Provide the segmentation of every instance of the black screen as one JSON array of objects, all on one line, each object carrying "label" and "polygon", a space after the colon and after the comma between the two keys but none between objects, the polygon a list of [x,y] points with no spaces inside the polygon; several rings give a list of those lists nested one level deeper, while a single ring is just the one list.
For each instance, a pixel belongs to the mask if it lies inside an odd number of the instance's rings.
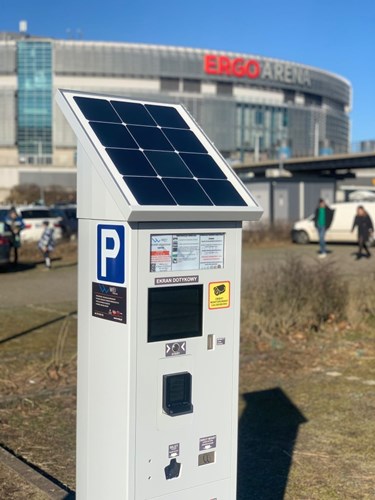
[{"label": "black screen", "polygon": [[171,340],[202,336],[203,285],[189,285],[185,286],[179,286],[155,288],[149,288],[148,305],[148,342],[153,342]]}]

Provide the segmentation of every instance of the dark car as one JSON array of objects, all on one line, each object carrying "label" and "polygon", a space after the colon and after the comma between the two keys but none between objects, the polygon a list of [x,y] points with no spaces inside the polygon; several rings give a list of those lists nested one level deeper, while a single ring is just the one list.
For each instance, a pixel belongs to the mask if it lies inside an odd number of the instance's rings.
[{"label": "dark car", "polygon": [[[7,226],[4,222],[0,220],[0,266],[8,264],[10,260],[11,235],[11,234]],[[1,213],[0,216],[1,218]]]},{"label": "dark car", "polygon": [[63,238],[73,239],[77,236],[78,228],[77,212],[76,205],[53,205],[50,210],[52,215],[59,218],[60,222],[59,221],[63,234]]}]

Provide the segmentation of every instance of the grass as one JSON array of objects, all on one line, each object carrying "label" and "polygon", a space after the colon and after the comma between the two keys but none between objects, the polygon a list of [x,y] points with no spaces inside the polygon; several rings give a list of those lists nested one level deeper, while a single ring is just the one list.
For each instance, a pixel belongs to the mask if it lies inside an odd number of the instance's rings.
[{"label": "grass", "polygon": [[[375,490],[375,396],[375,307],[373,303],[375,288],[373,277],[349,282],[327,263],[301,262],[282,257],[282,265],[270,265],[277,260],[272,257],[265,269],[253,270],[244,276],[241,334],[239,432],[239,477],[238,500],[292,500],[373,499]],[[2,344],[2,359],[0,415],[5,445],[73,489],[75,485],[75,446],[76,320],[74,316],[52,323],[48,322],[76,309],[75,302],[30,305],[24,308],[1,309],[0,340],[27,330],[31,332]],[[0,466],[0,498],[12,499],[29,498],[38,500],[46,498],[25,482]],[[327,286],[335,299],[321,303],[321,294]],[[311,297],[315,297],[316,305],[310,308]]]}]

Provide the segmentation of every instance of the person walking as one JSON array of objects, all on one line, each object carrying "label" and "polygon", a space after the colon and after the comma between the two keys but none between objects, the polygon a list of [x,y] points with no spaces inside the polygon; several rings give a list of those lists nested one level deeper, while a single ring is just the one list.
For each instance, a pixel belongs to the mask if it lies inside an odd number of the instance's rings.
[{"label": "person walking", "polygon": [[357,212],[353,222],[352,233],[357,226],[358,234],[358,251],[357,255],[356,260],[359,260],[362,256],[362,250],[364,250],[366,254],[367,258],[371,257],[371,254],[367,246],[367,243],[371,234],[372,234],[374,230],[373,223],[369,215],[362,205],[357,207]]},{"label": "person walking", "polygon": [[17,266],[18,260],[18,250],[21,245],[21,237],[20,233],[25,227],[24,221],[20,215],[19,216],[15,208],[16,207],[11,207],[5,219],[5,223],[9,228],[11,235],[10,245],[14,250],[14,254],[13,265]]},{"label": "person walking", "polygon": [[326,257],[327,254],[326,249],[325,235],[327,231],[331,225],[333,219],[334,211],[326,203],[321,197],[319,203],[315,211],[314,217],[313,219],[318,232],[319,240],[319,257],[322,258]]},{"label": "person walking", "polygon": [[54,229],[50,225],[48,220],[43,222],[44,229],[40,239],[38,243],[38,247],[41,251],[43,255],[47,269],[51,269],[51,263],[50,252],[52,252],[54,248]]}]

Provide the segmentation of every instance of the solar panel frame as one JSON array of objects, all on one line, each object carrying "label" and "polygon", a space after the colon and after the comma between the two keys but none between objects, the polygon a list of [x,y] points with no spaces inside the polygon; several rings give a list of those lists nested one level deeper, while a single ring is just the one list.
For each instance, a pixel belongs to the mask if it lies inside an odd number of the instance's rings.
[{"label": "solar panel frame", "polygon": [[[129,208],[127,212],[129,216],[128,220],[140,221],[165,220],[257,220],[263,211],[254,200],[246,188],[224,159],[187,111],[182,105],[170,104],[162,104],[158,102],[136,100],[115,96],[95,94],[65,90],[59,90],[57,100],[64,113],[77,135],[79,141],[88,152],[94,166],[99,168],[104,176],[103,167],[123,196]],[[207,205],[146,205],[139,204],[131,190],[124,181],[124,176],[119,171],[107,152],[105,147],[91,128],[88,120],[74,99],[76,97],[85,97],[93,99],[101,99],[108,102],[112,101],[155,106],[169,107],[178,113],[204,148],[213,159],[228,181],[233,185],[235,190],[245,202],[244,206],[232,205],[223,206]]]}]

